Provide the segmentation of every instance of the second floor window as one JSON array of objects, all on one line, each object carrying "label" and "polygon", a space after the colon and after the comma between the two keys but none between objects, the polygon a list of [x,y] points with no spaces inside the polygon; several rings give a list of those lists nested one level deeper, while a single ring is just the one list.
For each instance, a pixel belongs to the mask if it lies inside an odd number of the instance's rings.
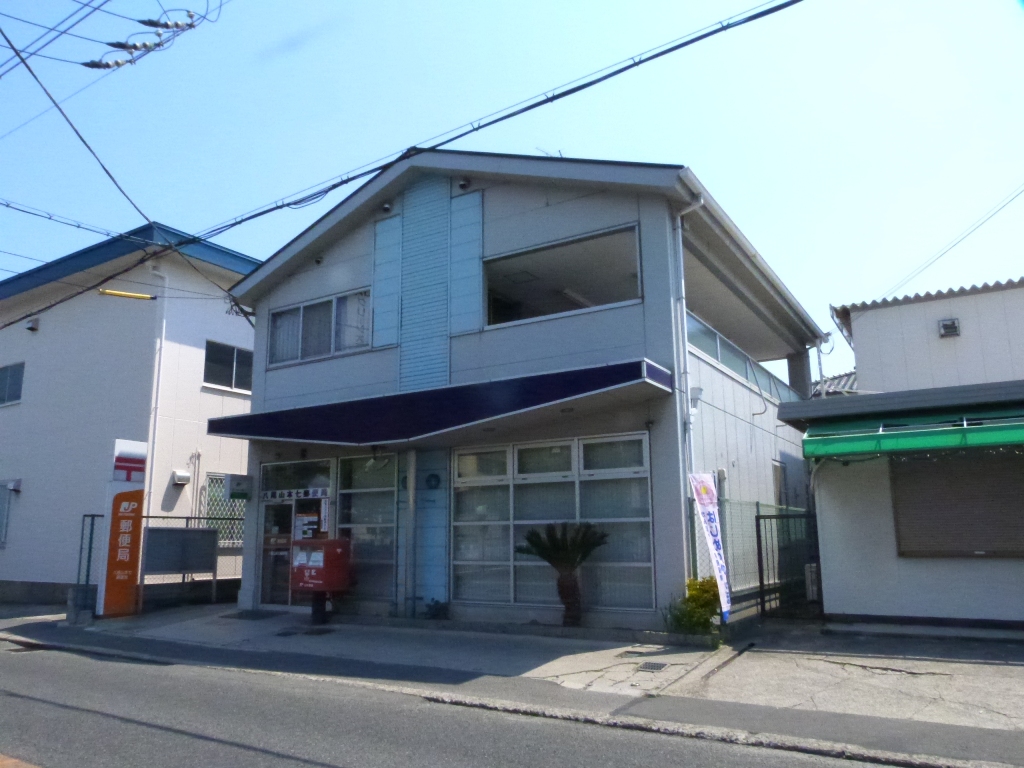
[{"label": "second floor window", "polygon": [[492,325],[616,304],[640,298],[638,235],[635,228],[631,227],[527,252],[494,258],[484,262],[487,296],[488,325]]},{"label": "second floor window", "polygon": [[204,371],[204,383],[215,385],[248,392],[252,390],[252,380],[253,352],[213,341],[207,341]]},{"label": "second floor window", "polygon": [[321,357],[356,350],[370,345],[370,291],[364,290],[271,313],[269,363],[274,364]]},{"label": "second floor window", "polygon": [[21,399],[24,370],[24,362],[0,367],[0,405],[17,402]]}]

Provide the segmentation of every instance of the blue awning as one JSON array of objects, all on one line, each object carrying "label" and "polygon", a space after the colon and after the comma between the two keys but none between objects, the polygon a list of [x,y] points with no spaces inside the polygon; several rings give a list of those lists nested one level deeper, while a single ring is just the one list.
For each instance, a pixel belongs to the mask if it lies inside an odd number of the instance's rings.
[{"label": "blue awning", "polygon": [[208,434],[235,438],[359,445],[375,445],[416,440],[480,423],[625,388],[642,389],[649,395],[670,393],[672,389],[672,373],[648,360],[634,361],[474,384],[460,385],[344,402],[214,419],[209,420]]}]

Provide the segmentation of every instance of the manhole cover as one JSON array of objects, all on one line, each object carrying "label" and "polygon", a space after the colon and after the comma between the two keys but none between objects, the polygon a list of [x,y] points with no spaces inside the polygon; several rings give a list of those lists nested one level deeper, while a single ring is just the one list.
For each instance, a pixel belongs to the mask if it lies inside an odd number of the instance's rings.
[{"label": "manhole cover", "polygon": [[656,672],[661,670],[668,666],[666,663],[654,662],[644,662],[637,667],[638,671]]}]

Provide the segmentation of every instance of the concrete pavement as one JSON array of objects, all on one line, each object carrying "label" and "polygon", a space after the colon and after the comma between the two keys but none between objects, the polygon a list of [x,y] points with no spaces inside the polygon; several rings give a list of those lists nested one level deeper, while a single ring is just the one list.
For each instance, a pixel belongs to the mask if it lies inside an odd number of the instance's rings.
[{"label": "concrete pavement", "polygon": [[1010,642],[824,634],[815,625],[772,625],[751,640],[714,650],[470,632],[340,624],[311,628],[303,614],[245,614],[215,606],[168,611],[130,619],[101,621],[89,630],[60,626],[52,619],[19,619],[0,623],[11,632],[38,640],[104,648],[117,653],[146,653],[178,660],[397,686],[410,690],[515,703],[541,709],[562,708],[596,718],[633,717],[662,722],[848,743],[869,749],[1024,765],[1024,644]]}]

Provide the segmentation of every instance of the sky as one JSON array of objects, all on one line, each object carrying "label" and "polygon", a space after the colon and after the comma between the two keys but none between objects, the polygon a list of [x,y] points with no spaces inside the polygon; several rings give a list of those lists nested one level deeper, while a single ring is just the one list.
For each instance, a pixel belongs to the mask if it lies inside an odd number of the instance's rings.
[{"label": "sky", "polygon": [[[829,306],[877,299],[1024,183],[1024,4],[1017,0],[806,0],[790,9],[684,49],[575,96],[461,140],[450,148],[688,165],[824,331],[834,331],[823,363],[826,376],[852,369],[854,357],[830,320]],[[181,35],[171,47],[110,73],[58,61],[31,59],[38,76],[58,99],[96,81],[63,107],[146,216],[185,231],[201,230],[749,8],[758,0],[512,1],[229,0],[217,18]],[[39,87],[21,66],[0,78],[0,197],[114,231],[125,231],[143,223],[54,110],[18,128],[49,105]],[[1024,195],[899,292],[911,294],[1024,276]],[[0,207],[0,250],[51,260],[104,238]],[[225,233],[217,242],[263,260],[345,197],[344,187],[315,206],[278,212]],[[4,0],[0,13],[51,25],[77,8],[73,0]],[[73,29],[84,37],[116,41],[147,28],[100,11]],[[105,47],[65,36],[42,52],[76,62],[97,58]],[[158,0],[110,0],[103,8],[136,19],[157,18]],[[0,14],[0,26],[20,48],[43,31]],[[36,263],[0,252],[0,269],[23,270]]]}]

